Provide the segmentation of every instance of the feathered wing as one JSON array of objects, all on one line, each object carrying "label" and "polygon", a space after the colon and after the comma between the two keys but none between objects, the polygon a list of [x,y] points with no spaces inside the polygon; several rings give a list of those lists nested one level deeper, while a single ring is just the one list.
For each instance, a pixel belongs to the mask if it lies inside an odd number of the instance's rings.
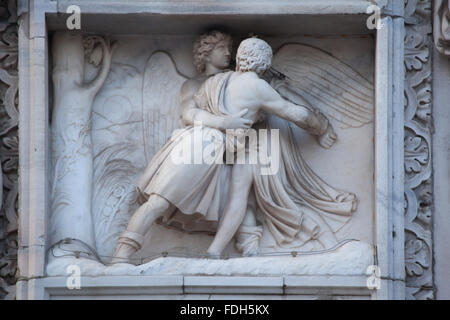
[{"label": "feathered wing", "polygon": [[273,58],[273,67],[287,77],[283,80],[273,80],[272,85],[281,95],[295,103],[302,102],[300,96],[309,103],[312,107],[320,110],[329,117],[335,120],[339,126],[344,128],[353,127],[359,127],[373,121],[374,91],[374,85],[349,66],[331,55],[317,48],[300,44],[287,44],[280,48]]},{"label": "feathered wing", "polygon": [[180,109],[180,101],[179,99],[181,86],[187,77],[179,73],[173,60],[170,55],[162,51],[157,51],[152,54],[147,63],[144,73],[142,91],[143,134],[146,162],[150,161],[155,154],[166,142],[170,137],[173,131],[179,127],[181,114]]}]

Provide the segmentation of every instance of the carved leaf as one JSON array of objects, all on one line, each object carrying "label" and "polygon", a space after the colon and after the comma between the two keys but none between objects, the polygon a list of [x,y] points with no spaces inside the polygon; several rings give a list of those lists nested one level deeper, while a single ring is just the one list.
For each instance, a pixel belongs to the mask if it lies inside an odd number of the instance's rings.
[{"label": "carved leaf", "polygon": [[1,63],[3,69],[16,68],[18,60],[18,51],[17,53],[18,45],[18,39],[15,28],[8,28],[5,33],[2,34],[0,44],[0,59],[3,59]]},{"label": "carved leaf", "polygon": [[92,133],[94,156],[94,184],[92,210],[97,251],[107,263],[107,256],[111,256],[119,236],[126,226],[137,205],[136,200],[135,182],[145,163],[145,159],[142,142],[141,96],[142,90],[142,74],[133,66],[115,63],[111,67],[110,75],[104,85],[93,106]]},{"label": "carved leaf", "polygon": [[17,21],[15,1],[1,1],[0,7],[0,103],[2,107],[0,111],[0,153],[3,170],[0,180],[3,184],[0,194],[1,203],[0,218],[0,299],[15,299],[15,286],[17,270],[17,233],[18,225],[17,204],[18,186],[17,182],[18,152],[18,145],[17,128],[18,122],[17,95],[18,91],[17,64],[18,51],[17,42]]}]

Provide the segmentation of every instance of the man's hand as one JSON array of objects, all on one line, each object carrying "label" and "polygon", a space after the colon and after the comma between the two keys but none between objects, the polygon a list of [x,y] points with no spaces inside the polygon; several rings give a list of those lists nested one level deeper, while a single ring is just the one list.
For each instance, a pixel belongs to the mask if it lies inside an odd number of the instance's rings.
[{"label": "man's hand", "polygon": [[224,129],[250,129],[254,122],[248,119],[242,118],[248,111],[248,109],[244,109],[244,110],[232,115],[225,118],[224,121],[223,125]]},{"label": "man's hand", "polygon": [[327,130],[322,135],[318,136],[318,142],[323,148],[328,149],[336,142],[337,137],[331,125],[329,123]]}]

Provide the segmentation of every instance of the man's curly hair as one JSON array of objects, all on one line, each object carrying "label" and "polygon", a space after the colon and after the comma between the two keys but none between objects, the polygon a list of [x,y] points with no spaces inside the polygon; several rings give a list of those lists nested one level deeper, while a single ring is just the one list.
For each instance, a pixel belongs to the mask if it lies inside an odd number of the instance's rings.
[{"label": "man's curly hair", "polygon": [[232,44],[232,40],[231,36],[219,31],[215,30],[204,34],[199,37],[194,43],[193,50],[194,60],[194,64],[198,72],[201,73],[205,70],[206,59],[212,51],[217,43],[222,41],[226,41],[231,53]]},{"label": "man's curly hair", "polygon": [[241,72],[252,71],[256,72],[257,74],[261,74],[270,68],[273,53],[271,48],[269,44],[263,40],[256,38],[249,38],[242,41],[239,46],[236,57],[236,70]]}]

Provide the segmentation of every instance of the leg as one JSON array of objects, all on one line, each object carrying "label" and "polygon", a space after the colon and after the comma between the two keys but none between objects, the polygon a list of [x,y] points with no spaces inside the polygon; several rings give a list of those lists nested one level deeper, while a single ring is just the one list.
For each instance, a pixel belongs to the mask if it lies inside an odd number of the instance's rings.
[{"label": "leg", "polygon": [[224,215],[219,225],[219,227],[213,242],[208,250],[209,255],[219,256],[233,237],[241,224],[244,218],[247,208],[248,198],[253,179],[252,167],[247,164],[235,164],[232,170],[231,183],[229,197],[229,201],[224,213]]},{"label": "leg", "polygon": [[263,231],[263,227],[258,225],[256,219],[256,201],[253,189],[251,189],[248,199],[248,203],[246,213],[242,223],[239,228],[236,235],[236,247],[244,256],[248,256],[257,255],[259,248],[259,243],[262,237]]},{"label": "leg", "polygon": [[176,208],[165,199],[157,195],[151,195],[148,200],[138,208],[131,218],[126,230],[122,234],[119,238],[118,241],[111,264],[122,262],[128,262],[130,256],[141,248],[144,240],[144,235],[150,228],[155,220],[169,211],[172,211]]}]

